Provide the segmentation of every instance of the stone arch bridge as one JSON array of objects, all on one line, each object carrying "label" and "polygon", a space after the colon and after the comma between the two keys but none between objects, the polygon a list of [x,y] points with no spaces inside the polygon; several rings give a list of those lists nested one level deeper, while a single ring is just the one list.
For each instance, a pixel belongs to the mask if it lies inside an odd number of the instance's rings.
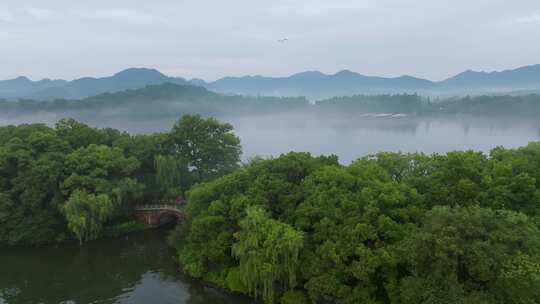
[{"label": "stone arch bridge", "polygon": [[134,212],[134,216],[136,220],[150,226],[154,227],[158,227],[165,224],[176,221],[179,221],[185,218],[184,208],[185,204],[184,202],[176,202],[162,201],[160,202],[154,202],[150,204],[140,204],[135,206]]}]

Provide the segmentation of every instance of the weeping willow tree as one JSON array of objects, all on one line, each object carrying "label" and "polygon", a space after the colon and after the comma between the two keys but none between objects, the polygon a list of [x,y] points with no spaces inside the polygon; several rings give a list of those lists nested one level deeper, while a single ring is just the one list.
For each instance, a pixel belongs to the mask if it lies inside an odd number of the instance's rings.
[{"label": "weeping willow tree", "polygon": [[235,236],[237,241],[232,248],[232,255],[240,261],[238,270],[243,284],[247,287],[249,293],[255,297],[261,296],[266,303],[274,303],[276,290],[281,291],[291,290],[295,288],[299,253],[303,246],[303,234],[289,225],[269,218],[261,208],[257,207],[247,208],[247,216],[240,223],[241,230]]},{"label": "weeping willow tree", "polygon": [[114,210],[114,204],[110,198],[105,194],[94,195],[77,189],[71,195],[62,208],[66,217],[68,227],[77,237],[81,246],[84,240],[85,241],[96,239],[100,235],[104,223],[109,220]]},{"label": "weeping willow tree", "polygon": [[173,198],[178,196],[182,193],[181,189],[183,172],[185,167],[182,162],[171,156],[157,155],[154,160],[156,171],[156,182],[163,194],[163,197],[168,198]]}]

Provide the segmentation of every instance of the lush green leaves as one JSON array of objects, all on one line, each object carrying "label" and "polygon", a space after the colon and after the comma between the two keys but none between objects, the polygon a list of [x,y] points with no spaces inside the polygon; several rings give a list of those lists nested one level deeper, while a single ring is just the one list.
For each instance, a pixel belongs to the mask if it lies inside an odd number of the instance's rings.
[{"label": "lush green leaves", "polygon": [[199,182],[208,180],[232,171],[238,166],[239,160],[239,156],[241,152],[240,141],[232,132],[233,128],[231,124],[223,124],[213,118],[204,119],[199,115],[185,115],[174,125],[169,137],[169,154],[174,156],[179,161],[185,164],[189,171],[194,172],[194,179]]},{"label": "lush green leaves", "polygon": [[[229,171],[237,166],[240,150],[238,139],[233,135],[231,126],[212,119],[207,120],[197,117],[185,116],[178,124],[182,130],[196,130],[190,133],[180,131],[182,140],[178,140],[178,132],[133,136],[111,129],[96,129],[71,119],[62,119],[53,129],[40,124],[0,127],[0,242],[23,245],[38,245],[76,236],[81,241],[98,238],[104,225],[118,225],[130,215],[134,203],[164,198],[168,199],[180,196],[195,181],[186,164],[198,164],[196,175],[204,171],[207,178],[214,177]],[[196,144],[191,148],[203,154],[178,154],[179,149],[184,152],[187,142]],[[172,145],[166,143],[174,143],[176,149],[166,149]],[[217,144],[221,145],[219,149],[212,148]]]},{"label": "lush green leaves", "polygon": [[[536,303],[540,300],[539,283],[540,238],[538,214],[539,201],[540,145],[534,143],[516,150],[494,149],[489,156],[475,152],[453,152],[443,155],[384,153],[362,158],[345,167],[338,164],[335,158],[313,157],[304,153],[290,153],[275,159],[255,161],[233,173],[193,188],[188,195],[189,220],[181,225],[173,234],[172,241],[178,251],[180,265],[187,273],[234,291],[262,296],[268,302],[281,298],[283,302],[301,301],[344,303]],[[295,255],[298,249],[298,259],[283,259]]]},{"label": "lush green leaves", "polygon": [[289,290],[296,287],[296,274],[298,270],[298,260],[299,252],[303,246],[303,235],[292,227],[286,224],[268,218],[263,210],[258,207],[249,207],[246,216],[240,223],[240,231],[235,236],[237,240],[232,248],[232,255],[239,260],[239,270],[242,282],[247,287],[249,292],[255,296],[261,295],[266,302],[273,303],[275,290],[284,287]]},{"label": "lush green leaves", "polygon": [[97,238],[100,234],[104,224],[112,215],[114,208],[113,201],[105,194],[94,195],[80,190],[75,190],[63,206],[63,210],[66,216],[68,223],[68,227],[77,237],[80,243]]},{"label": "lush green leaves", "polygon": [[[526,215],[510,211],[476,207],[467,208],[459,207],[436,207],[426,213],[421,228],[411,237],[404,241],[403,254],[407,255],[408,275],[402,279],[401,292],[407,295],[406,303],[454,303],[453,299],[463,299],[482,298],[504,303],[525,303],[532,301],[539,295],[538,290],[524,289],[517,286],[531,286],[538,283],[539,270],[537,261],[540,251],[540,240],[538,227],[533,224]],[[431,286],[420,292],[415,288],[419,284]],[[517,281],[514,276],[520,276]]]}]

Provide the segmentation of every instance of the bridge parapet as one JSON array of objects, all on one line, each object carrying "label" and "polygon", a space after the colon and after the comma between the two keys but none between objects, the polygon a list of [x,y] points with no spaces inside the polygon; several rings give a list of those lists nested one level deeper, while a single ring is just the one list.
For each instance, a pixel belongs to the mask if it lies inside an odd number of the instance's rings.
[{"label": "bridge parapet", "polygon": [[179,220],[184,218],[184,210],[185,202],[157,201],[149,204],[139,204],[135,206],[134,210],[134,214],[137,219],[142,222],[148,225],[153,226],[159,226],[174,219]]},{"label": "bridge parapet", "polygon": [[184,205],[176,204],[147,204],[143,205],[137,205],[134,210],[172,210],[181,211],[184,209]]}]

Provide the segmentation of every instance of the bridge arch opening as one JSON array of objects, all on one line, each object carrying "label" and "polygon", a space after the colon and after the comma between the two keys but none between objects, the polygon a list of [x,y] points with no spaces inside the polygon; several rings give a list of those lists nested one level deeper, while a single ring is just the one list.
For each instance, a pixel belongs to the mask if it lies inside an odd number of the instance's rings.
[{"label": "bridge arch opening", "polygon": [[171,223],[175,223],[179,221],[180,220],[180,216],[176,213],[170,212],[164,212],[159,215],[157,226],[158,225],[159,226]]}]

